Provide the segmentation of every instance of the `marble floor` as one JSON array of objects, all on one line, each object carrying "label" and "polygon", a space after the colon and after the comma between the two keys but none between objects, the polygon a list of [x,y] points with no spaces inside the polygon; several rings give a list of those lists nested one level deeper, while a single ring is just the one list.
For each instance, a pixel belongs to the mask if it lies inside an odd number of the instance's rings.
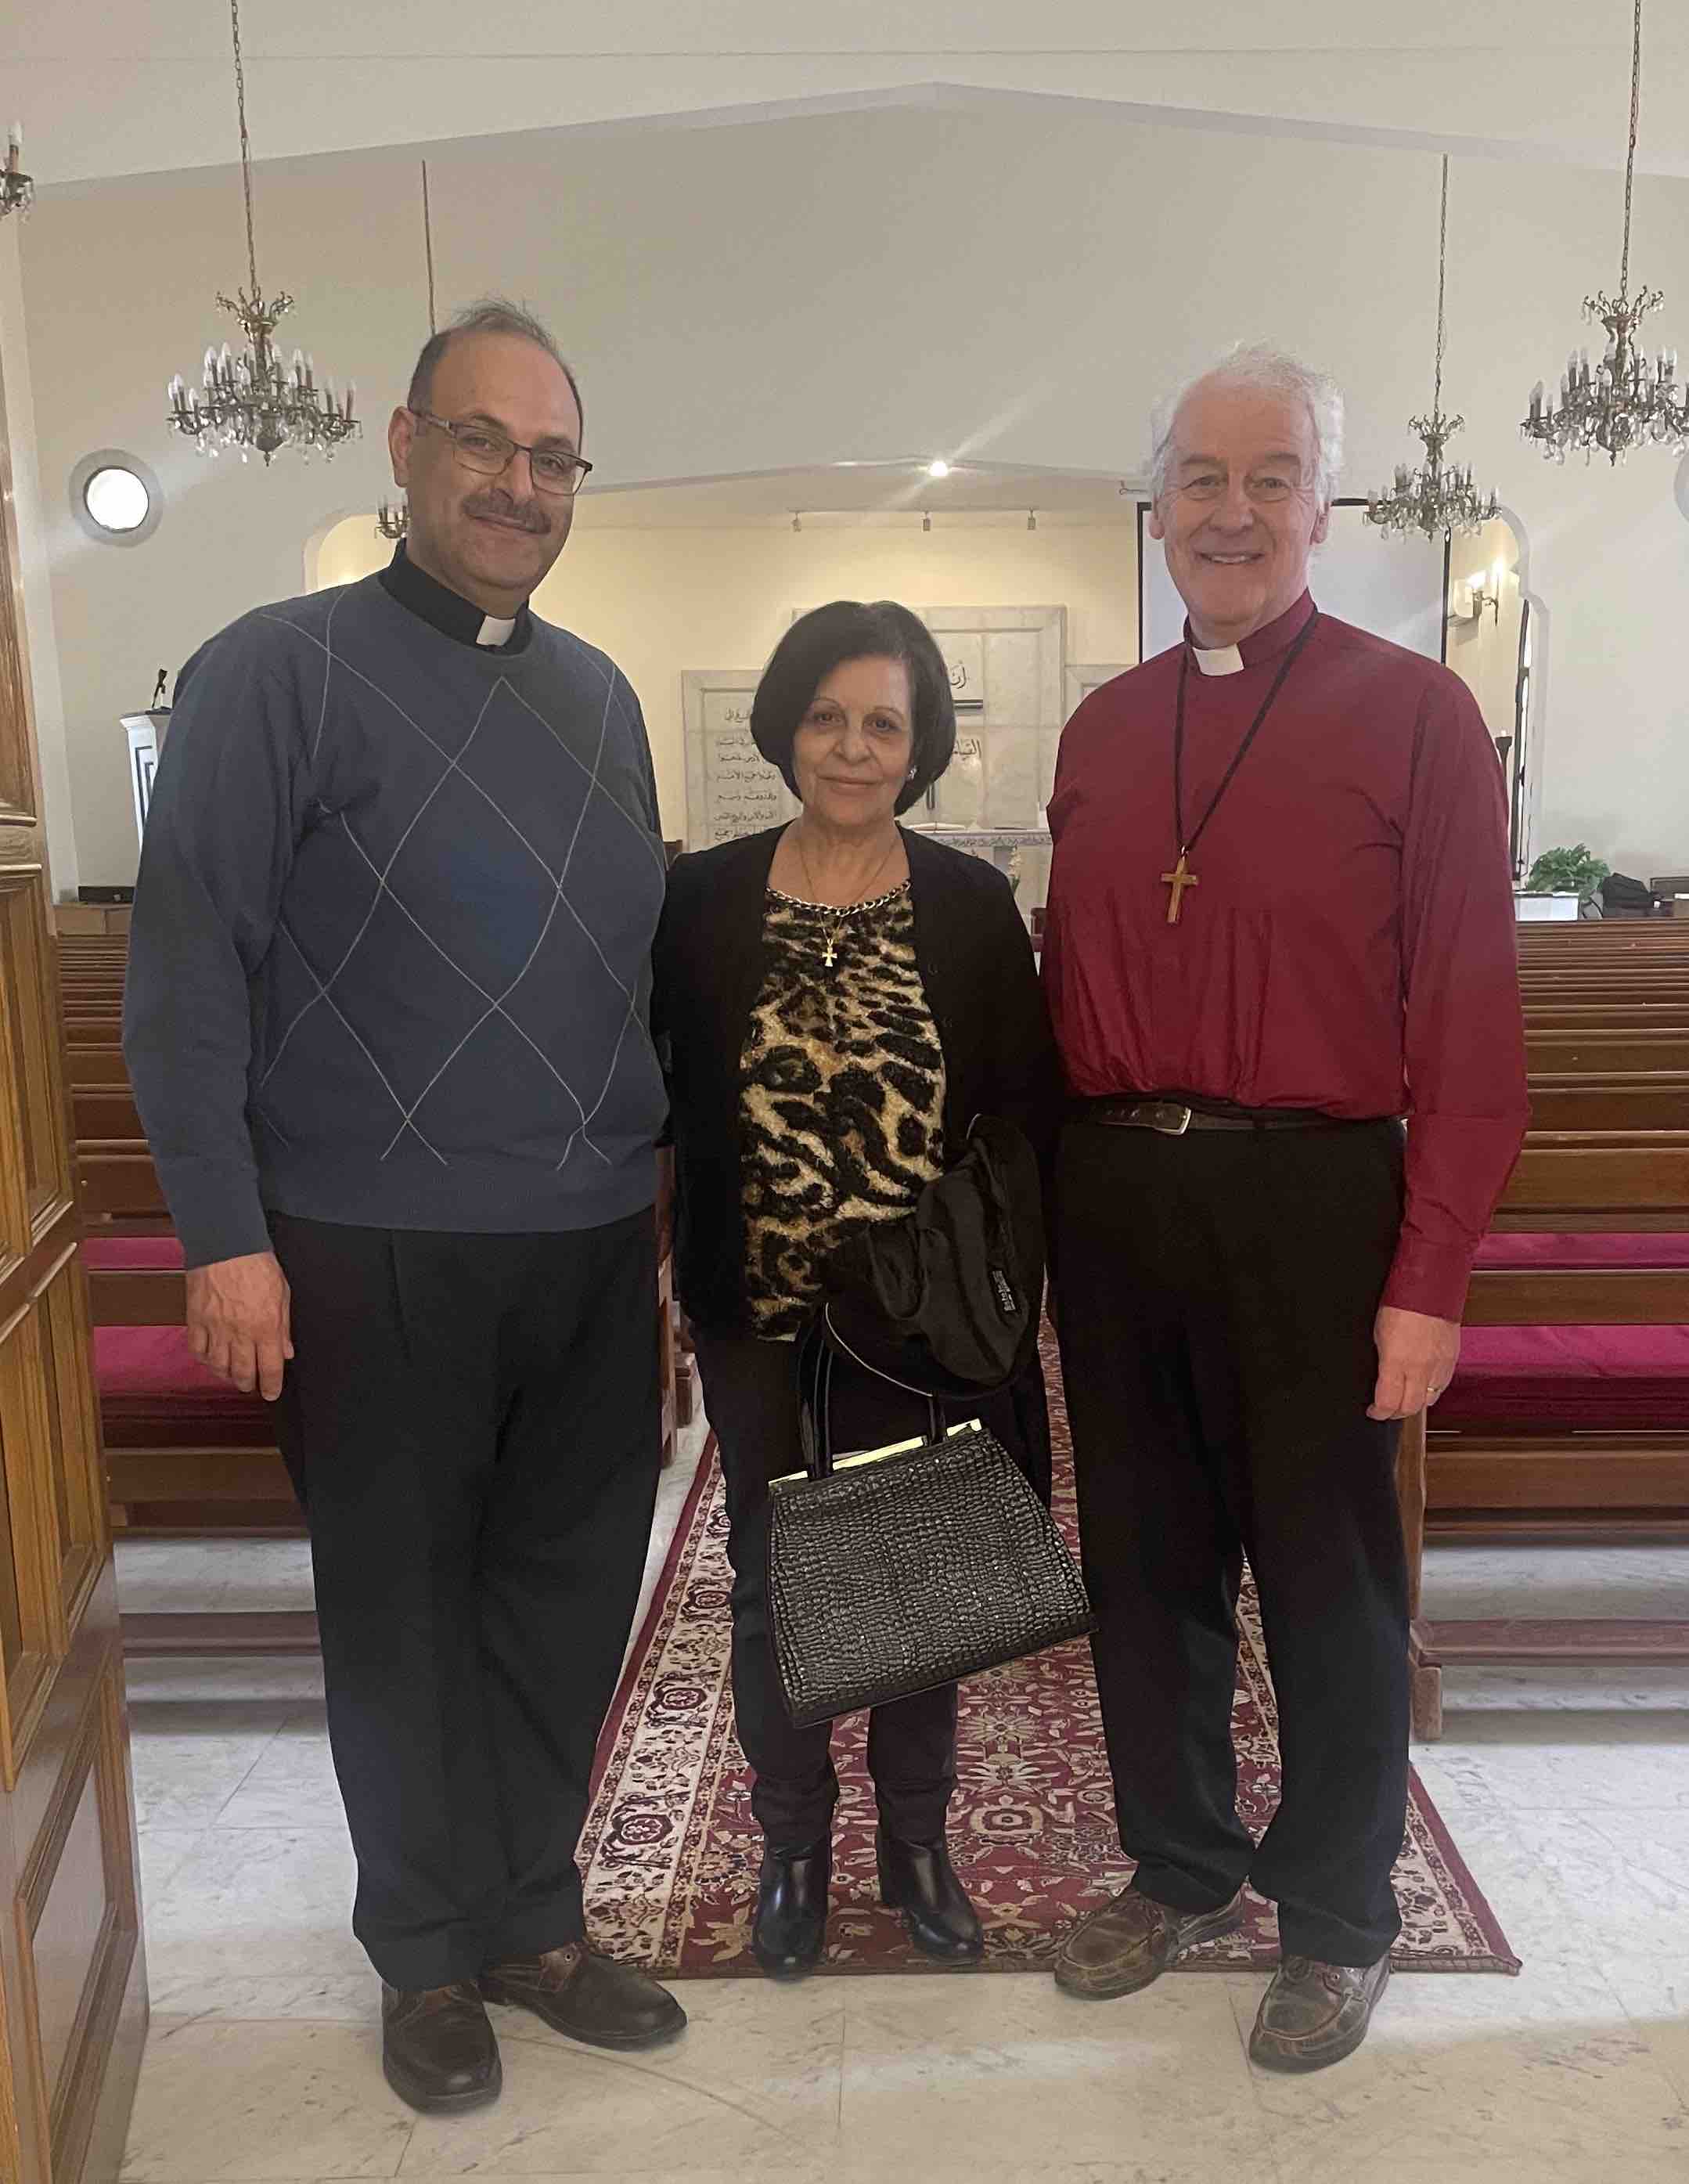
[{"label": "marble floor", "polygon": [[[314,1662],[137,1663],[130,1682],[153,2019],[125,2171],[126,2184],[322,2184],[323,2180],[476,2178],[480,2184],[610,2176],[654,2184],[721,2184],[750,2176],[808,2184],[1689,2184],[1689,1672],[1659,1670],[1463,1673],[1449,1680],[1447,1735],[1416,1755],[1423,1778],[1526,1967],[1520,1977],[1414,1975],[1392,1983],[1365,2049],[1330,2073],[1287,2081],[1252,2072],[1243,2051],[1263,1978],[1178,1975],[1119,2003],[1073,2003],[1041,1977],[851,1978],[780,1987],[747,1980],[687,1984],[688,2036],[657,2055],[621,2058],[571,2046],[521,2014],[496,2010],[507,2083],[495,2107],[451,2121],[417,2118],[381,2080],[374,1980],[346,1928],[352,1866],[326,1749],[320,1674]],[[1683,1613],[1689,1550],[1493,1550],[1441,1548],[1428,1569],[1428,1613]],[[229,1606],[296,1607],[309,1598],[304,1552],[293,1546],[191,1546],[158,1542],[120,1549],[120,1580],[131,1607],[182,1606],[215,1577]],[[653,1581],[687,1482],[687,1462],[666,1475],[649,1580]]]}]

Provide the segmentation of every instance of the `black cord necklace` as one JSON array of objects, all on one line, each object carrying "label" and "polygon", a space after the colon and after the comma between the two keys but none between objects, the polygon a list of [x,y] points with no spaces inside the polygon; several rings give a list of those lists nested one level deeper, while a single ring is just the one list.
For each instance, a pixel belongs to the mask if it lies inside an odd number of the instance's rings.
[{"label": "black cord necklace", "polygon": [[1173,797],[1174,836],[1178,850],[1175,868],[1160,877],[1170,890],[1167,922],[1170,925],[1179,923],[1185,890],[1200,885],[1199,877],[1189,870],[1189,860],[1265,721],[1296,661],[1310,638],[1320,617],[1316,608],[1287,651],[1267,695],[1196,827],[1188,836],[1185,831],[1182,770],[1185,734],[1185,703],[1190,646],[1182,646],[1173,739]]}]

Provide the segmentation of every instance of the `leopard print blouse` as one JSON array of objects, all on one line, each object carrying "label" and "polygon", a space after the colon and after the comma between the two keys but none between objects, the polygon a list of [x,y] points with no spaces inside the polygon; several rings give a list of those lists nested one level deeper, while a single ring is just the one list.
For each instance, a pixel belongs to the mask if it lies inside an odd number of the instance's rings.
[{"label": "leopard print blouse", "polygon": [[916,961],[912,902],[908,883],[845,913],[767,890],[763,932],[766,967],[741,1057],[740,1134],[747,1296],[753,1330],[765,1339],[791,1340],[819,1293],[821,1262],[855,1227],[906,1214],[923,1186],[943,1172],[944,1056]]}]

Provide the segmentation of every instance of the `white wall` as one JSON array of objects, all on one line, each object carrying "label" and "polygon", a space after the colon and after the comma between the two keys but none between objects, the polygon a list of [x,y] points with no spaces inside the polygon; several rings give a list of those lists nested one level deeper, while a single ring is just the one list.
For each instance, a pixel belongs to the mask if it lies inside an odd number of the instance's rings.
[{"label": "white wall", "polygon": [[[712,131],[449,151],[431,165],[442,304],[506,287],[548,312],[584,374],[590,448],[610,482],[942,452],[1090,470],[1134,465],[1147,402],[1161,384],[1234,337],[1266,336],[1294,344],[1336,372],[1351,395],[1349,490],[1365,490],[1413,449],[1405,420],[1427,404],[1433,326],[1437,164],[1427,153],[1193,133],[1089,119],[883,113]],[[127,553],[92,545],[62,515],[54,522],[55,595],[83,876],[121,878],[135,861],[117,714],[145,699],[153,671],[256,600],[298,588],[298,541],[337,512],[371,504],[384,483],[378,437],[332,469],[208,470],[165,437],[162,386],[218,329],[212,297],[242,265],[238,192],[228,175],[201,173],[82,191],[37,209],[29,266],[29,326],[49,513],[62,509],[70,465],[92,445],[131,445],[163,474],[174,502],[154,539]],[[1582,334],[1580,298],[1615,273],[1619,194],[1610,175],[1454,162],[1447,393],[1469,421],[1458,449],[1523,517],[1535,582],[1554,609],[1541,841],[1581,837],[1624,870],[1681,869],[1689,842],[1689,685],[1681,655],[1689,547],[1666,456],[1637,457],[1620,472],[1546,466],[1516,437],[1528,390]],[[300,292],[299,333],[323,364],[357,378],[373,422],[399,389],[423,323],[413,164],[370,154],[267,169],[259,179],[260,272]],[[1689,185],[1655,180],[1639,190],[1633,265],[1669,296],[1660,337],[1689,348]],[[639,611],[660,618],[669,603],[649,587]]]},{"label": "white wall", "polygon": [[[1478,621],[1452,621],[1447,628],[1447,663],[1472,688],[1492,735],[1513,734],[1514,727],[1522,597],[1518,576],[1519,549],[1509,526],[1499,518],[1475,533],[1463,534],[1452,540],[1450,555],[1450,592],[1457,600],[1465,585],[1474,582],[1497,599],[1498,611],[1486,608]],[[1502,576],[1498,592],[1495,579],[1498,567]]]},{"label": "white wall", "polygon": [[48,878],[55,898],[75,894],[79,878],[63,696],[36,445],[37,427],[25,329],[21,248],[24,223],[14,216],[0,223],[0,381],[3,388],[13,499],[20,559],[20,576],[42,788]]},{"label": "white wall", "polygon": [[[1134,522],[1065,526],[1043,517],[1035,533],[1026,532],[1023,514],[998,523],[934,527],[831,528],[811,516],[797,535],[787,528],[660,529],[616,527],[583,499],[569,545],[535,598],[536,610],[603,648],[622,666],[640,697],[650,737],[666,832],[677,838],[685,830],[685,773],[680,677],[687,670],[760,668],[789,622],[792,610],[838,598],[895,598],[913,607],[1063,604],[1068,609],[1068,655],[1073,661],[1129,663],[1136,658],[1136,547]],[[375,537],[371,516],[362,514],[339,525],[319,549],[319,582],[344,582],[382,566],[391,550]]]}]

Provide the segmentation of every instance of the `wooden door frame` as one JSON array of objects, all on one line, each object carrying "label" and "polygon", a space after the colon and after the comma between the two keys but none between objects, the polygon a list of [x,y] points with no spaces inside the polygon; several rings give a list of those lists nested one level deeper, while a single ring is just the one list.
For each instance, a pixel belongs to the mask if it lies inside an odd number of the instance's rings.
[{"label": "wooden door frame", "polygon": [[137,1878],[137,1854],[116,1593],[92,1370],[87,1284],[81,1263],[39,751],[36,737],[3,376],[0,376],[0,1477],[8,1520],[0,1534],[6,1591],[19,1602],[13,1645],[0,1628],[0,2175],[22,2184],[106,2184],[118,2175],[147,2028],[147,1999]]}]

